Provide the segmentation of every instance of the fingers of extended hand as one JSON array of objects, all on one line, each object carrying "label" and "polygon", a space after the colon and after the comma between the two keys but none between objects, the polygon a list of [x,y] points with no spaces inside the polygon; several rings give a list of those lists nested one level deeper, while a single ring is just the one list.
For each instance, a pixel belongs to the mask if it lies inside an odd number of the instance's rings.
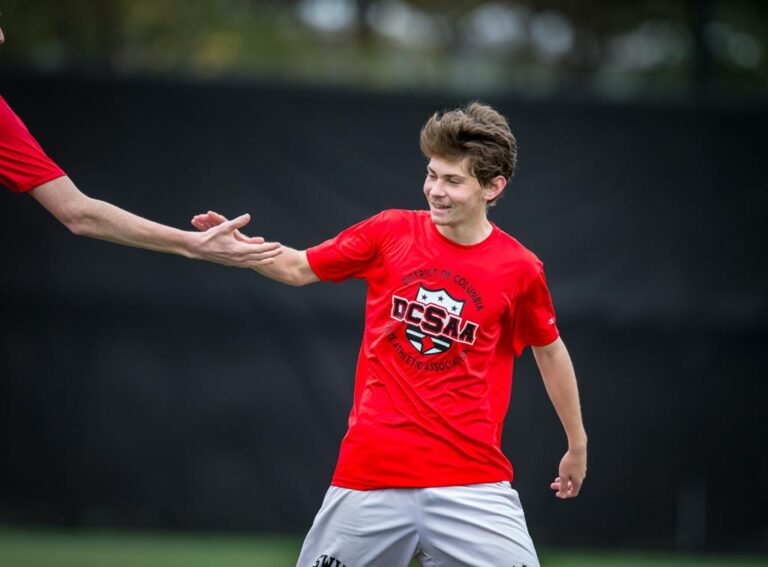
[{"label": "fingers of extended hand", "polygon": [[248,243],[244,244],[243,263],[248,267],[254,267],[266,265],[274,263],[274,259],[282,253],[282,248],[280,243],[272,242],[267,242],[260,244],[254,244]]},{"label": "fingers of extended hand", "polygon": [[208,211],[206,215],[215,225],[220,224],[229,220],[224,216],[214,211]]},{"label": "fingers of extended hand", "polygon": [[192,218],[192,222],[193,226],[199,230],[204,232],[219,225],[220,223],[213,222],[207,215],[198,215]]},{"label": "fingers of extended hand", "polygon": [[[194,227],[201,231],[205,231],[229,221],[225,217],[213,211],[208,211],[207,213],[195,215],[191,222]],[[243,226],[249,222],[251,216],[245,214],[229,222],[236,223],[241,220],[242,224],[235,225],[238,227]],[[247,216],[247,220],[243,219]]]},{"label": "fingers of extended hand", "polygon": [[204,231],[208,228],[204,222],[202,215],[197,215],[192,218],[191,223],[196,229],[200,231]]},{"label": "fingers of extended hand", "polygon": [[267,242],[267,243],[251,245],[254,250],[254,254],[251,255],[256,259],[261,259],[274,258],[282,253],[282,248],[280,243],[274,242]]}]

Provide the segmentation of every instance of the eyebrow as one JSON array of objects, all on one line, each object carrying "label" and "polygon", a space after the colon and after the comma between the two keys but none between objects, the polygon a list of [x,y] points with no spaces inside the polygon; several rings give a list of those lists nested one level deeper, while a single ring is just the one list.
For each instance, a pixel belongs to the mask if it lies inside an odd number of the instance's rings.
[{"label": "eyebrow", "polygon": [[[466,180],[466,176],[463,176],[458,174],[454,174],[448,173],[450,174],[444,174],[443,177],[450,179],[454,179],[458,181],[462,181]],[[431,173],[436,175],[436,173],[432,167],[428,166],[427,165],[427,170]]]}]

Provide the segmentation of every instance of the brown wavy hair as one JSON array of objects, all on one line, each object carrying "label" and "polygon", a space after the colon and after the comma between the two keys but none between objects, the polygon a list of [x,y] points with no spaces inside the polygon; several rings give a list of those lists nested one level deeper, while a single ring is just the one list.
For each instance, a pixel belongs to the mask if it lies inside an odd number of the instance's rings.
[{"label": "brown wavy hair", "polygon": [[471,101],[466,107],[433,114],[422,128],[420,136],[420,147],[426,158],[439,157],[452,160],[468,158],[468,172],[477,178],[481,186],[487,186],[496,176],[502,176],[508,181],[514,176],[517,160],[517,142],[505,118],[490,106]]}]

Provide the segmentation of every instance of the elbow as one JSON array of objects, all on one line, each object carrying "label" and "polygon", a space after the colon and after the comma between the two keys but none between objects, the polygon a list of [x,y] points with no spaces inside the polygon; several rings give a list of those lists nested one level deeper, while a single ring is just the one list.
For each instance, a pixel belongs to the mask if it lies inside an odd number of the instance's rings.
[{"label": "elbow", "polygon": [[73,234],[79,236],[88,236],[88,229],[87,216],[82,207],[71,207],[64,211],[58,216],[58,220]]},{"label": "elbow", "polygon": [[294,273],[287,277],[283,282],[293,287],[302,287],[308,284],[313,281],[299,273]]},{"label": "elbow", "polygon": [[548,345],[535,347],[532,348],[533,353],[536,360],[540,364],[551,364],[562,359],[570,360],[570,358],[566,347],[560,336],[556,340]]},{"label": "elbow", "polygon": [[32,189],[30,193],[38,202],[73,234],[90,236],[93,231],[95,202],[94,200],[81,193],[68,177],[62,176]]},{"label": "elbow", "polygon": [[254,270],[264,276],[286,285],[293,287],[301,287],[310,282],[299,273],[297,272],[286,270],[270,270],[268,265],[261,267],[255,267]]},{"label": "elbow", "polygon": [[87,197],[82,198],[73,199],[58,211],[54,213],[56,217],[72,234],[80,236],[94,236],[94,229],[93,200]]},{"label": "elbow", "polygon": [[98,233],[95,229],[95,225],[92,218],[85,212],[80,211],[65,220],[62,220],[63,223],[71,233],[77,236],[92,237],[97,237]]},{"label": "elbow", "polygon": [[564,346],[561,337],[555,338],[555,340],[548,344],[540,345],[535,345],[531,347],[536,357],[552,357],[557,355],[561,351]]},{"label": "elbow", "polygon": [[64,223],[71,233],[77,236],[92,236],[91,232],[89,231],[87,223],[84,222],[80,219],[76,219],[74,220],[64,222]]},{"label": "elbow", "polygon": [[289,271],[287,275],[287,279],[286,283],[294,287],[302,287],[311,283],[318,281],[317,276],[311,268],[308,263],[302,262],[298,262],[298,265],[294,265]]}]

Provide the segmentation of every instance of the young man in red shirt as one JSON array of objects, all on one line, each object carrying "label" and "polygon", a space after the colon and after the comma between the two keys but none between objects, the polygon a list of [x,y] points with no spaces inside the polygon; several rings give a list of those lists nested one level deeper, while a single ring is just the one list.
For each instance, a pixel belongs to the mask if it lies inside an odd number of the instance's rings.
[{"label": "young man in red shirt", "polygon": [[[539,564],[516,492],[511,487],[512,467],[500,448],[503,421],[510,398],[513,362],[526,346],[531,346],[548,393],[565,429],[569,446],[551,487],[561,499],[576,497],[586,474],[586,435],[582,422],[576,380],[568,352],[559,334],[541,262],[522,245],[488,220],[487,209],[500,197],[516,167],[517,145],[505,119],[490,107],[473,102],[466,108],[432,116],[421,131],[421,149],[429,159],[424,189],[429,211],[387,210],[360,223],[319,245],[302,252],[285,247],[273,264],[256,268],[261,274],[291,285],[365,277],[368,285],[365,328],[357,369],[353,406],[331,486],[303,546],[297,567],[320,565],[405,567],[414,556],[426,567],[442,566],[533,567]],[[193,226],[205,231],[227,220],[213,212],[193,218]]]},{"label": "young man in red shirt", "polygon": [[[280,252],[279,243],[266,243],[261,239],[245,242],[237,241],[233,236],[234,231],[249,222],[249,215],[243,215],[206,233],[183,231],[156,223],[135,215],[108,203],[88,197],[80,191],[66,174],[45,153],[4,99],[0,95],[0,183],[15,192],[27,192],[75,234],[111,241],[119,244],[185,256],[230,266],[253,268],[270,263]],[[0,28],[0,44],[4,43],[4,35]]]}]

